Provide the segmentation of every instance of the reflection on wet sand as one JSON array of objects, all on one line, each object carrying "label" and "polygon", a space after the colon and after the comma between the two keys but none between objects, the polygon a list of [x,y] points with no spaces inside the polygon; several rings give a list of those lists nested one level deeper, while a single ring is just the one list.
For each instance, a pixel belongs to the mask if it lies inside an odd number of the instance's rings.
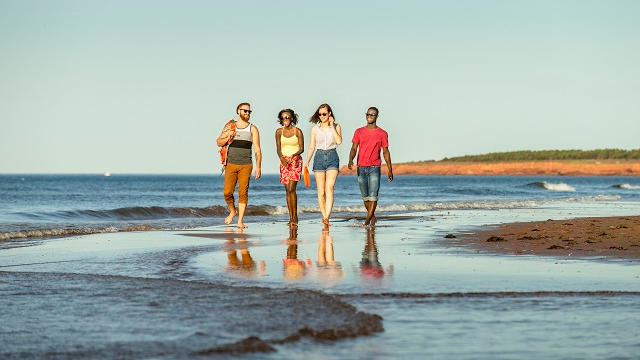
[{"label": "reflection on wet sand", "polygon": [[[249,252],[249,243],[243,235],[243,230],[238,228],[238,233],[231,232],[227,233],[228,237],[225,243],[228,261],[228,264],[225,271],[230,272],[245,277],[253,277],[257,275],[264,275],[267,266],[263,260],[259,261],[259,267],[256,263]],[[239,251],[240,256],[237,255]]]},{"label": "reflection on wet sand", "polygon": [[344,276],[344,272],[340,263],[335,261],[334,254],[333,239],[329,231],[323,231],[318,239],[318,250],[317,271],[318,278],[328,280],[332,280],[341,278]]},{"label": "reflection on wet sand", "polygon": [[[379,261],[378,250],[375,240],[375,228],[366,228],[367,235],[364,249],[362,253],[362,258],[360,264],[360,272],[363,278],[381,278],[385,276],[385,270]],[[386,271],[386,276],[392,276],[394,267],[391,264]]]},{"label": "reflection on wet sand", "polygon": [[298,258],[298,252],[297,227],[293,226],[290,229],[289,238],[284,241],[288,244],[286,257],[283,261],[283,273],[286,278],[293,279],[301,278],[307,275],[310,264],[310,260],[306,263]]}]

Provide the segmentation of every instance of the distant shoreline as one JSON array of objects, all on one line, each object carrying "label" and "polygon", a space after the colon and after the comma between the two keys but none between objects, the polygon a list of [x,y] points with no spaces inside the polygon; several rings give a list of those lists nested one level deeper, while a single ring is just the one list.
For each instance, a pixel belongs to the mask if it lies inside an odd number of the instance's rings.
[{"label": "distant shoreline", "polygon": [[[512,175],[516,176],[520,175],[575,176],[640,176],[640,161],[619,161],[573,160],[571,161],[548,161],[494,162],[435,162],[413,163],[401,163],[393,165],[394,175]],[[349,170],[345,165],[340,170],[341,174],[348,175],[356,175],[356,169]],[[386,166],[384,163],[381,168],[383,173],[386,173]]]}]

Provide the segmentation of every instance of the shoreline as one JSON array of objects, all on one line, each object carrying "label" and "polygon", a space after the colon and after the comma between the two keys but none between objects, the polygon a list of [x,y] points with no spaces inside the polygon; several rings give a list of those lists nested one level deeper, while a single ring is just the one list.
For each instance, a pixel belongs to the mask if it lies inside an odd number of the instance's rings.
[{"label": "shoreline", "polygon": [[[572,176],[640,176],[640,162],[609,162],[587,161],[533,161],[529,162],[439,162],[415,163],[399,163],[393,165],[394,175],[509,175],[513,176],[522,175]],[[347,166],[340,167],[340,173],[344,175],[356,175],[356,168],[349,170]],[[386,175],[386,166],[383,162],[381,169],[382,173]]]},{"label": "shoreline", "polygon": [[455,245],[499,254],[544,256],[580,258],[590,258],[628,260],[640,260],[640,216],[617,216],[613,217],[586,217],[562,220],[555,220],[502,224],[457,234],[448,234],[442,243],[452,245],[451,239]]}]

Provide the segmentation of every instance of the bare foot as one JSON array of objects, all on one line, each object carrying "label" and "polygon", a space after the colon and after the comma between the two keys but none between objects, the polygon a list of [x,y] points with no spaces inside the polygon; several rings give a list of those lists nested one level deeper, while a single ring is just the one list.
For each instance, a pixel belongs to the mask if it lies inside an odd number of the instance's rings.
[{"label": "bare foot", "polygon": [[327,230],[329,229],[330,224],[328,219],[323,218],[322,220],[323,226],[324,224],[324,229]]},{"label": "bare foot", "polygon": [[287,224],[291,227],[298,227],[298,223],[296,222],[292,222],[294,221],[290,222]]},{"label": "bare foot", "polygon": [[377,218],[374,216],[376,215],[372,216],[372,218],[370,224],[371,227],[374,227],[377,221]]},{"label": "bare foot", "polygon": [[238,229],[245,229],[249,227],[241,222],[238,222],[238,226],[237,224]]},{"label": "bare foot", "polygon": [[230,210],[230,214],[225,218],[225,224],[228,225],[232,222],[234,217],[237,215],[237,211],[235,210],[231,211]]}]

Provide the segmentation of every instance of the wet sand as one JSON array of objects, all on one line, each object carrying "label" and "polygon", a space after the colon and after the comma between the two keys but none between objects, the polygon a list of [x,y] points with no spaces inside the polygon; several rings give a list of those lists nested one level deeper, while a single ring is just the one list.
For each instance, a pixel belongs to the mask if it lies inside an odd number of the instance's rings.
[{"label": "wet sand", "polygon": [[619,216],[615,217],[593,217],[564,220],[553,220],[506,224],[478,231],[447,235],[449,240],[454,240],[457,244],[486,251],[507,254],[556,256],[567,257],[590,257],[617,259],[640,259],[640,216]]}]

